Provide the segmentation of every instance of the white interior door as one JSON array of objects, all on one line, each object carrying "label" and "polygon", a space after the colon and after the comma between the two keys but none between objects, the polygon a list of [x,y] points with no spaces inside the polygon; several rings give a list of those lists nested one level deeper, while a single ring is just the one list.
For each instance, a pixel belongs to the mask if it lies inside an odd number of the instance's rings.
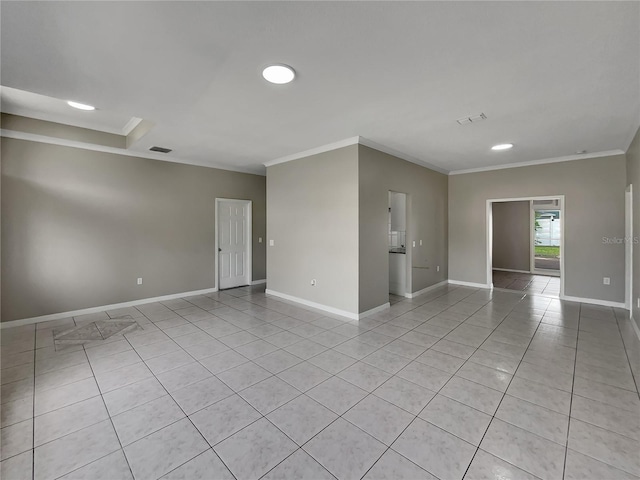
[{"label": "white interior door", "polygon": [[226,289],[250,284],[251,280],[250,275],[251,261],[250,228],[251,202],[247,201],[227,200],[218,200],[218,227],[217,232],[218,242],[218,271],[219,289]]}]

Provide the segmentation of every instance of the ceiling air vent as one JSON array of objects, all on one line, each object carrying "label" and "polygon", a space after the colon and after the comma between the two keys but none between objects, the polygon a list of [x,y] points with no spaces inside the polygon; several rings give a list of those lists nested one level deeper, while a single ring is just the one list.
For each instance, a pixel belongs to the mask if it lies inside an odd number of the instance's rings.
[{"label": "ceiling air vent", "polygon": [[472,123],[476,123],[487,119],[486,115],[483,113],[479,113],[481,114],[467,116],[456,120],[458,124],[463,125],[471,124]]},{"label": "ceiling air vent", "polygon": [[168,153],[172,151],[172,149],[156,146],[152,146],[154,147],[149,148],[150,151],[162,153]]}]

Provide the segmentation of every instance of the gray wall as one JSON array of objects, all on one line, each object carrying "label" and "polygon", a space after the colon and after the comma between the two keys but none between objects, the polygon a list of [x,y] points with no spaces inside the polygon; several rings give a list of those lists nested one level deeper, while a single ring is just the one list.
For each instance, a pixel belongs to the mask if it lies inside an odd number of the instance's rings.
[{"label": "gray wall", "polygon": [[[267,238],[275,240],[275,245],[267,249],[268,289],[353,313],[358,313],[358,169],[357,146],[355,145],[273,166],[267,168]],[[311,279],[317,279],[317,286],[311,286]]]},{"label": "gray wall", "polygon": [[[253,201],[253,280],[266,277],[265,244],[256,241],[266,233],[265,178],[261,176],[91,151],[20,140],[2,138],[1,193],[2,221],[2,321],[7,321],[163,295],[214,287],[215,197],[248,199]],[[143,286],[136,286],[136,277],[144,277]]]},{"label": "gray wall", "polygon": [[[412,293],[447,279],[447,235],[447,176],[368,147],[359,145],[359,237],[359,275],[360,279],[359,298],[359,311],[363,312],[387,302],[389,289],[388,280],[389,257],[388,252],[388,194],[390,190],[407,194],[407,253],[411,267],[408,271]],[[412,240],[416,240],[416,248],[411,247]],[[418,245],[421,238],[424,245]],[[435,270],[439,264],[440,272]]]},{"label": "gray wall", "polygon": [[[486,284],[486,200],[538,196],[565,195],[565,295],[618,302],[624,302],[624,245],[603,244],[603,237],[624,237],[624,193],[626,178],[625,155],[615,156],[449,176],[449,277],[454,280]],[[604,276],[611,277],[611,285],[606,286],[601,282]]]},{"label": "gray wall", "polygon": [[500,268],[504,269],[530,271],[531,256],[530,205],[530,201],[520,201],[516,202],[499,202],[493,203],[492,213],[493,217],[493,247],[492,254],[493,268]]},{"label": "gray wall", "polygon": [[[635,137],[626,154],[627,160],[627,184],[633,184],[633,237],[640,239],[640,128],[636,133]],[[637,302],[640,297],[640,245],[636,244],[633,249],[633,277],[632,312],[636,323],[640,325],[640,309],[638,309]]]}]

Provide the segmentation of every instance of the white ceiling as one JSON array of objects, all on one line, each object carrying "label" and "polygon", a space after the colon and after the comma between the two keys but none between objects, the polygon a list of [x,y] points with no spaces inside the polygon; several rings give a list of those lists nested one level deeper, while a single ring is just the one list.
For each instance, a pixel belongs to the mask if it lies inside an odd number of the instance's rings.
[{"label": "white ceiling", "polygon": [[[129,115],[110,112],[100,109],[93,111],[83,111],[70,107],[65,100],[55,98],[9,87],[4,86],[0,88],[0,108],[2,112],[80,127],[121,135],[128,135],[133,128],[142,120]],[[73,97],[68,100],[78,100]]]},{"label": "white ceiling", "polygon": [[[62,99],[77,99],[107,111],[148,119],[156,126],[132,148],[143,153],[152,145],[168,146],[181,159],[265,172],[262,163],[358,135],[449,171],[569,156],[580,150],[600,152],[627,148],[640,122],[640,2],[35,2],[1,2],[1,85]],[[289,63],[299,74],[293,83],[282,87],[266,83],[261,76],[261,68],[270,63]],[[484,111],[488,120],[460,127],[455,119]],[[496,153],[489,150],[493,143],[514,142],[514,150]]]}]

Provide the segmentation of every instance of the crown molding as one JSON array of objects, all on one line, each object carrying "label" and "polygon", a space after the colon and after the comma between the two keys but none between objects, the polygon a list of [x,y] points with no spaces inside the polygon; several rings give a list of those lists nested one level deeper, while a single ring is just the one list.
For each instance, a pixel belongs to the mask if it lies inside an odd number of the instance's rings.
[{"label": "crown molding", "polygon": [[361,137],[356,136],[310,149],[265,162],[262,164],[266,167],[274,166],[275,165],[292,161],[318,154],[338,149],[357,144],[360,142]]},{"label": "crown molding", "polygon": [[640,125],[638,125],[631,131],[627,141],[626,144],[625,153],[627,152],[633,142],[633,141],[640,131]]},{"label": "crown molding", "polygon": [[104,146],[100,145],[40,135],[5,129],[0,129],[0,137],[10,138],[54,145],[81,149],[125,156],[156,160],[187,165],[199,166],[204,167],[250,174],[265,176],[265,173],[258,168],[233,168],[229,166],[207,162],[203,162],[195,160],[188,160],[166,155],[139,152],[113,147]]},{"label": "crown molding", "polygon": [[438,167],[428,162],[423,161],[417,158],[396,150],[363,137],[359,137],[359,144],[366,146],[373,149],[396,157],[411,163],[417,164],[418,165],[443,174],[448,175],[449,171],[440,167]]},{"label": "crown molding", "polygon": [[141,118],[135,117],[131,117],[130,119],[125,125],[122,129],[122,135],[127,136],[131,133],[132,130],[138,126],[143,119]]},{"label": "crown molding", "polygon": [[357,144],[365,146],[396,157],[401,159],[435,171],[447,175],[448,171],[391,148],[361,136],[356,136],[303,151],[268,161],[263,163],[264,166],[268,167],[308,157],[314,155],[331,151]]},{"label": "crown molding", "polygon": [[500,165],[450,171],[448,175],[458,175],[462,174],[475,173],[498,170],[531,166],[564,162],[609,156],[625,154],[625,152],[619,149],[613,150],[583,154],[576,154],[567,156],[536,160]]},{"label": "crown molding", "polygon": [[[365,146],[446,175],[457,175],[548,164],[626,154],[623,150],[618,149],[584,154],[580,154],[500,165],[482,167],[449,171],[360,136],[356,136],[272,160],[262,163],[267,167],[358,144]],[[265,176],[265,172],[258,167],[254,168],[231,167],[226,165],[195,160],[188,160],[162,154],[155,154],[93,144],[5,129],[0,129],[0,137],[3,137],[56,145],[127,156],[224,170]],[[133,117],[126,127],[131,131],[141,123],[142,119]]]},{"label": "crown molding", "polygon": [[121,128],[115,127],[99,126],[91,125],[75,119],[66,118],[62,121],[58,115],[45,112],[36,112],[26,109],[13,107],[6,109],[1,113],[12,115],[53,123],[65,126],[85,129],[108,134],[126,136],[130,132],[127,129],[131,123],[137,120],[136,124],[131,129],[141,120],[135,117],[131,117],[129,121]]}]

